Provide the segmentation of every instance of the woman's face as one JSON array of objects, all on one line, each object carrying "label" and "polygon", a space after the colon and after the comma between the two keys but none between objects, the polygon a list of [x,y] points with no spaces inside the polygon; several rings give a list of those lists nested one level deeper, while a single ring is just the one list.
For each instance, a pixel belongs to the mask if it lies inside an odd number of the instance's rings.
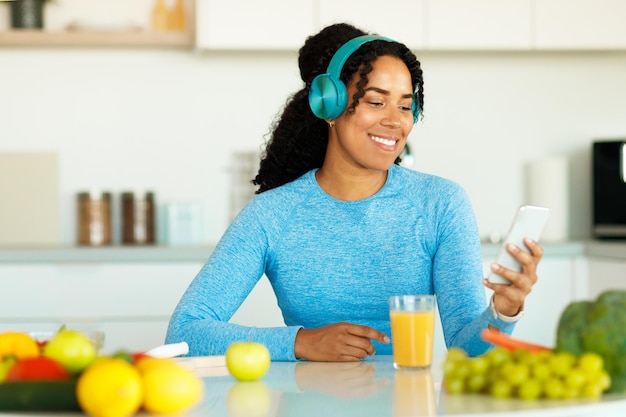
[{"label": "woman's face", "polygon": [[[362,168],[377,170],[386,170],[392,165],[403,149],[414,122],[412,110],[413,91],[410,72],[402,60],[392,56],[380,56],[373,64],[373,69],[368,75],[368,83],[365,88],[365,95],[360,100],[353,114],[345,112],[335,120],[335,127],[329,137],[329,149],[334,150],[342,160]],[[347,85],[348,96],[350,101],[356,91],[356,82],[360,79],[357,73]]]}]

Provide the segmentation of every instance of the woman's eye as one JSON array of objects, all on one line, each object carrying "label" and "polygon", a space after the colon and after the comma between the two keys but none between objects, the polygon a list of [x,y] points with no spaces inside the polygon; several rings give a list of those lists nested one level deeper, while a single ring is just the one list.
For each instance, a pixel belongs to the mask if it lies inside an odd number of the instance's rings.
[{"label": "woman's eye", "polygon": [[383,106],[383,103],[375,101],[370,101],[369,104],[373,106],[378,107]]},{"label": "woman's eye", "polygon": [[401,110],[404,111],[410,111],[413,109],[409,106],[410,107],[404,106],[400,106]]}]

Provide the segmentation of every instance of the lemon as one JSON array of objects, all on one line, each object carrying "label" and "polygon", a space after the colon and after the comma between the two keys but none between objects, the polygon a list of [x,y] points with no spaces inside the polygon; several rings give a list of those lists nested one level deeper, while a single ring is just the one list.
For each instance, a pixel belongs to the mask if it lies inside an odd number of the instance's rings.
[{"label": "lemon", "polygon": [[144,388],[144,397],[143,408],[150,413],[161,414],[177,413],[186,410],[199,402],[203,393],[203,385],[201,380],[191,371],[179,365],[171,359],[155,358],[143,358],[136,365],[142,377]]},{"label": "lemon", "polygon": [[101,358],[85,369],[78,379],[76,393],[78,402],[82,410],[87,414],[93,417],[127,417],[136,413],[142,405],[144,389],[140,373],[134,366],[118,358]]}]

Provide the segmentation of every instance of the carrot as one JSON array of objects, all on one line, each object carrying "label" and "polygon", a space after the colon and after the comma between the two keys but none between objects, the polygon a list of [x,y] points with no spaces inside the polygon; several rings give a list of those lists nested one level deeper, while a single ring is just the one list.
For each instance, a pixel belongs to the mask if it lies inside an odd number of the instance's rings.
[{"label": "carrot", "polygon": [[529,351],[533,353],[539,353],[545,351],[551,351],[552,349],[548,347],[528,342],[514,338],[504,333],[494,330],[486,329],[481,332],[482,339],[491,344],[505,348],[509,350],[521,349]]}]

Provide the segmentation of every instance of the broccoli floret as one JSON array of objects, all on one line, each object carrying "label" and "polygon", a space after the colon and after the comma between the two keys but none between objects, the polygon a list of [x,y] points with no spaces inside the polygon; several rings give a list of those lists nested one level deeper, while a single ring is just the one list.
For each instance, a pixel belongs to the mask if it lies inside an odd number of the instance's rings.
[{"label": "broccoli floret", "polygon": [[610,290],[603,293],[594,301],[581,301],[570,303],[561,315],[557,331],[557,341],[555,351],[566,351],[578,355],[584,352],[594,352],[599,354],[604,358],[605,368],[612,378],[611,392],[626,392],[626,290]]},{"label": "broccoli floret", "polygon": [[578,301],[569,304],[561,315],[557,332],[557,343],[556,350],[570,352],[578,356],[583,352],[583,348],[581,336],[581,331],[587,324],[587,316],[592,304],[590,301]]}]

